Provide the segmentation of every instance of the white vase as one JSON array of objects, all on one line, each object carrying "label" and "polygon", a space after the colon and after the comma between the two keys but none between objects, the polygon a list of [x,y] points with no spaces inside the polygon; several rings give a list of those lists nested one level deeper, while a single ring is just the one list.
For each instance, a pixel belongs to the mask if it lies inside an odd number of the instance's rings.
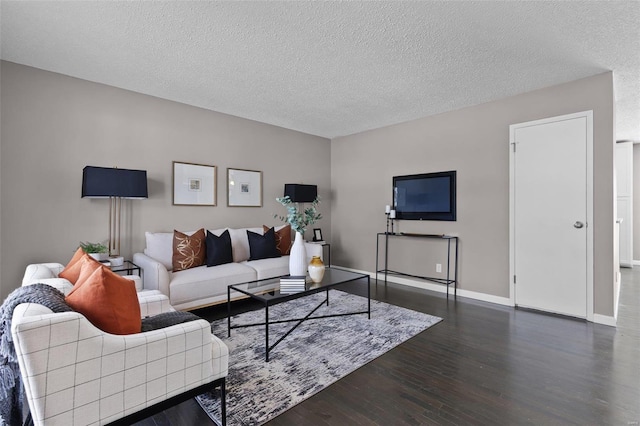
[{"label": "white vase", "polygon": [[306,276],[307,266],[306,257],[306,250],[302,234],[300,232],[296,232],[296,233],[293,245],[291,246],[289,264],[289,272],[291,276]]}]

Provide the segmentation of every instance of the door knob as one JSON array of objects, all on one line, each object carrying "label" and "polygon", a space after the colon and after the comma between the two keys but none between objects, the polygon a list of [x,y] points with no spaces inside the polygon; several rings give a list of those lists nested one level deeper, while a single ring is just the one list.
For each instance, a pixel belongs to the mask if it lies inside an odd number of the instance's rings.
[{"label": "door knob", "polygon": [[585,224],[579,221],[576,221],[573,226],[578,229],[583,228],[584,225]]}]

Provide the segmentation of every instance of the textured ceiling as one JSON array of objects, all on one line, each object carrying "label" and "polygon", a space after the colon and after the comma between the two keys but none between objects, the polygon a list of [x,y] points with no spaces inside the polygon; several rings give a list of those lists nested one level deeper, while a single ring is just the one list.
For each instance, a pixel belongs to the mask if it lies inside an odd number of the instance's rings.
[{"label": "textured ceiling", "polygon": [[561,2],[226,2],[131,2],[1,1],[1,59],[330,138],[350,134],[473,105],[613,70],[616,96],[616,139],[640,139],[640,2]]}]

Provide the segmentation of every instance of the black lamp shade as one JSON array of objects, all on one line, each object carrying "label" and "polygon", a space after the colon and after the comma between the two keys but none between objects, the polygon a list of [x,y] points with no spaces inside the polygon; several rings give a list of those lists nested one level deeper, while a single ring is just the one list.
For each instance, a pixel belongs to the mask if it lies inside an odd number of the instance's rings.
[{"label": "black lamp shade", "polygon": [[289,196],[292,202],[301,202],[303,203],[312,202],[316,199],[317,195],[317,185],[291,184],[285,184],[284,189],[284,196]]},{"label": "black lamp shade", "polygon": [[95,198],[110,197],[133,198],[148,198],[147,177],[145,170],[136,170],[87,166],[83,169],[82,192],[82,197]]}]

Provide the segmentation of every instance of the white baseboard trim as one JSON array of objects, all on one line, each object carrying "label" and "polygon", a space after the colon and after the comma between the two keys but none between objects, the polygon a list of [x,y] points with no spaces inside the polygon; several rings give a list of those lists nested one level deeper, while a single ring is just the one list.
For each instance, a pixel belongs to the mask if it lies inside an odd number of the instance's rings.
[{"label": "white baseboard trim", "polygon": [[599,324],[615,327],[617,326],[617,321],[615,317],[608,316],[599,314],[594,314],[593,317],[593,322]]},{"label": "white baseboard trim", "polygon": [[[446,293],[446,285],[438,284],[410,279],[397,276],[388,275],[387,281],[408,286],[429,290],[442,293]],[[514,305],[510,299],[508,298],[471,291],[459,288],[456,293],[460,296],[496,304],[513,307]],[[374,280],[376,274],[371,272],[338,266],[332,266],[336,268],[369,275]],[[451,296],[453,295],[453,287],[450,287],[449,291]]]},{"label": "white baseboard trim", "polygon": [[633,260],[633,265],[640,266],[640,260]]},{"label": "white baseboard trim", "polygon": [[[458,289],[458,295],[464,297],[496,304],[513,307],[514,303],[508,298],[481,293],[462,289]],[[446,286],[432,283],[413,280],[401,277],[388,275],[387,281],[399,284],[425,289],[442,293],[446,293]],[[616,327],[617,321],[615,317],[598,314],[593,314],[593,322],[599,324]],[[340,266],[331,266],[336,268],[368,275],[374,280],[376,274],[368,271],[359,270]],[[450,295],[452,290],[450,287]]]}]

